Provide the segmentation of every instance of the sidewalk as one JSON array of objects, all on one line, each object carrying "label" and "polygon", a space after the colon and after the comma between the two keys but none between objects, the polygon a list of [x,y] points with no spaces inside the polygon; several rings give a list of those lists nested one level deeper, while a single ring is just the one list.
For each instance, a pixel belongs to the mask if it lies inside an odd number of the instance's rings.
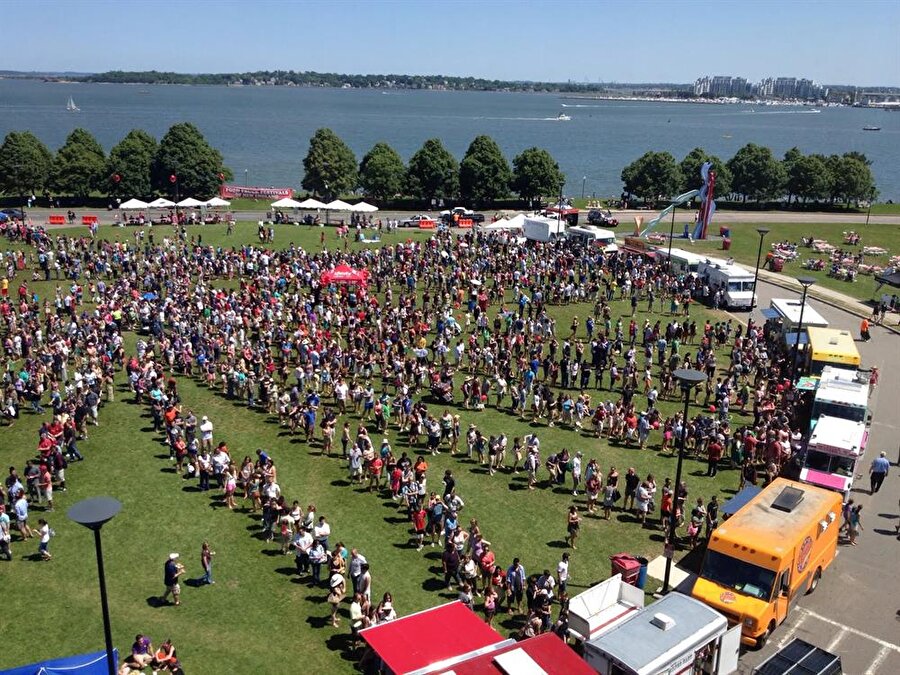
[{"label": "sidewalk", "polygon": [[[834,290],[816,285],[809,288],[807,292],[807,296],[852,314],[860,318],[870,318],[872,314],[872,306],[854,298]],[[771,272],[760,268],[759,273],[760,280],[802,294],[802,286],[794,279],[783,274]],[[900,335],[900,326],[893,319],[893,315],[888,315],[884,324],[879,326]]]}]

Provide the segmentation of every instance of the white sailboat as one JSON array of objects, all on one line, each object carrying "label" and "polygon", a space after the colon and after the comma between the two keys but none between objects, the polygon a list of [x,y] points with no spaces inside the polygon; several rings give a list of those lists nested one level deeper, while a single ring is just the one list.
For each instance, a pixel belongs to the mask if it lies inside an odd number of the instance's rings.
[{"label": "white sailboat", "polygon": [[66,107],[67,111],[72,112],[76,112],[81,110],[75,103],[71,95],[67,102]]}]

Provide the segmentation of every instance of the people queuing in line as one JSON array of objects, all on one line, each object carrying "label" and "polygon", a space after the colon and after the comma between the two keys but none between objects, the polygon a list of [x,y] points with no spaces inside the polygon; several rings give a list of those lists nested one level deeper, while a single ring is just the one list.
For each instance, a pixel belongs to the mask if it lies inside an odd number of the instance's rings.
[{"label": "people queuing in line", "polygon": [[[31,246],[25,266],[41,279],[59,281],[51,299],[30,292],[20,255],[6,253],[6,282],[0,289],[4,368],[0,406],[13,422],[24,408],[51,420],[42,424],[37,462],[26,464],[23,484],[11,469],[5,496],[14,513],[25,492],[52,508],[53,483],[65,490],[65,462],[83,458],[77,444],[97,422],[100,397],[115,400],[114,375],[123,368],[136,403],[147,406],[181,477],[196,481],[200,491],[221,490],[224,505],[234,510],[238,499],[261,516],[262,536],[295,557],[297,571],[316,587],[327,586],[333,625],[346,592],[338,577],[349,573],[352,591],[351,627],[354,631],[397,616],[389,595],[373,607],[370,563],[357,551],[332,542],[331,526],[312,504],[305,509],[284,495],[272,454],[259,448],[253,457],[219,439],[212,422],[181,405],[177,377],[191,377],[218,394],[276,418],[288,432],[346,461],[351,484],[393,498],[409,520],[413,547],[441,546],[443,580],[471,607],[479,596],[488,623],[502,607],[527,614],[525,635],[552,629],[551,602],[566,598],[550,571],[528,577],[520,558],[494,551],[473,517],[467,528],[459,522],[465,503],[452,470],[443,475],[443,490],[428,489],[428,457],[445,452],[475,459],[492,477],[527,472],[528,489],[570,485],[577,504],[567,514],[567,541],[574,551],[583,518],[610,514],[619,505],[645,527],[653,526],[657,495],[656,479],[635,470],[602,472],[597,459],[576,448],[583,436],[601,437],[625,447],[683,453],[706,462],[709,477],[724,463],[739,473],[741,484],[771,480],[786,468],[799,445],[805,399],[787,380],[790,354],[767,325],[701,321],[691,317],[691,304],[702,299],[715,306],[719,292],[704,281],[627,254],[611,254],[565,242],[525,246],[502,234],[436,232],[432,238],[359,251],[268,247],[269,235],[258,246],[214,247],[183,231],[159,238],[136,231],[133,242],[47,234],[36,228],[13,227],[6,234]],[[667,479],[659,493],[659,524],[670,538],[669,517],[673,512],[692,546],[717,523],[718,509],[699,498],[687,513],[688,485],[672,486]],[[519,439],[472,424],[464,433],[456,404],[470,410],[504,409],[530,423],[535,430]],[[684,366],[701,370],[709,377],[691,396],[704,410],[689,418],[661,414],[658,401],[681,399],[673,371]],[[320,276],[340,264],[368,270],[371,286],[325,285]],[[572,430],[571,449],[541,447],[541,426]],[[593,309],[564,328],[557,325],[552,307],[578,303]],[[122,333],[138,331],[134,354],[124,354]],[[390,435],[405,439],[412,452],[394,452]],[[732,415],[750,411],[753,423],[736,425]],[[23,540],[31,535],[26,516],[18,525]],[[659,318],[636,319],[641,306]],[[211,555],[203,567],[211,584]]]}]

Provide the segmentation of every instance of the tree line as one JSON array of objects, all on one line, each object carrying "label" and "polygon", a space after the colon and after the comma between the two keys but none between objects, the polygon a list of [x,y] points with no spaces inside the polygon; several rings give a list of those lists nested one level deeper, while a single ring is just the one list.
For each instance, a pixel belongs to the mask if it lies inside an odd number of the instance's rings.
[{"label": "tree line", "polygon": [[679,164],[670,152],[648,152],[624,168],[621,174],[625,192],[647,202],[658,202],[701,186],[700,166],[708,160],[716,174],[715,196],[760,202],[787,199],[788,203],[809,202],[850,203],[855,201],[872,200],[877,196],[877,189],[871,169],[871,161],[863,154],[855,151],[839,155],[803,154],[797,147],[791,148],[779,161],[769,148],[748,143],[726,162],[700,148],[693,149]]},{"label": "tree line", "polygon": [[208,143],[197,127],[189,123],[180,123],[171,126],[160,141],[141,129],[133,129],[106,155],[101,145],[88,131],[78,128],[72,131],[57,152],[53,153],[31,132],[9,132],[0,146],[0,192],[13,196],[39,195],[51,193],[84,199],[97,192],[114,197],[147,197],[153,194],[187,197],[208,198],[217,193],[220,185],[234,176],[224,164],[221,154]]},{"label": "tree line", "polygon": [[327,127],[315,131],[303,163],[304,174],[301,184],[304,189],[327,198],[360,189],[365,195],[384,201],[403,196],[426,200],[462,198],[467,204],[482,206],[507,197],[514,193],[524,200],[532,200],[543,195],[558,195],[566,179],[558,164],[546,150],[535,147],[528,148],[514,158],[511,166],[494,140],[482,134],[472,141],[461,161],[457,160],[437,138],[428,139],[412,156],[406,165],[392,146],[382,142],[375,144],[358,163],[353,152],[340,137]]}]

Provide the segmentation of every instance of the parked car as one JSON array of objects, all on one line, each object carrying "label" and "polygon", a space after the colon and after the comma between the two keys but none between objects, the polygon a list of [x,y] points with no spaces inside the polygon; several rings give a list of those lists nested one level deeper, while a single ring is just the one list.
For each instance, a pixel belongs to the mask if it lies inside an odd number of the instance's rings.
[{"label": "parked car", "polygon": [[0,210],[0,211],[11,219],[15,219],[24,220],[25,216],[24,211],[20,208],[8,208]]},{"label": "parked car", "polygon": [[435,223],[435,219],[430,216],[422,214],[418,214],[408,218],[400,221],[400,227],[418,227],[422,221]]},{"label": "parked car", "polygon": [[609,210],[595,209],[591,209],[588,214],[588,223],[595,226],[607,228],[610,227],[616,227],[618,224],[618,220],[614,218]]},{"label": "parked car", "polygon": [[452,222],[455,215],[461,218],[466,218],[471,220],[475,223],[479,223],[484,222],[485,218],[484,214],[478,213],[464,207],[456,207],[453,209],[440,212],[441,222],[448,223]]}]

